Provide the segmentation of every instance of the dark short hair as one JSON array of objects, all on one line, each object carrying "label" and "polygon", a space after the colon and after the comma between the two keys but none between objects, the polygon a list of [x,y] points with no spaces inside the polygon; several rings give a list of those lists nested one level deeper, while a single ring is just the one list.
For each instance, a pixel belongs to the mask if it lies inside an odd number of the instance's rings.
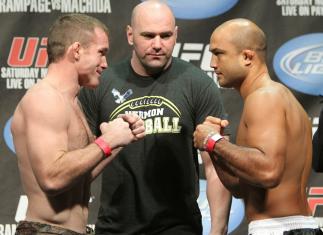
[{"label": "dark short hair", "polygon": [[75,42],[79,42],[85,47],[92,41],[95,28],[101,28],[108,36],[108,30],[106,26],[99,20],[93,17],[83,14],[68,14],[60,17],[55,21],[49,30],[47,46],[47,50],[49,63],[56,62],[63,57],[68,47]]}]

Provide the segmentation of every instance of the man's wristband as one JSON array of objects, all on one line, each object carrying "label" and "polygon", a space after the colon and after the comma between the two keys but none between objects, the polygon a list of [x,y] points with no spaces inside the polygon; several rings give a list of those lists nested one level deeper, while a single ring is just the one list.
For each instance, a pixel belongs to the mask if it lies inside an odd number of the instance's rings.
[{"label": "man's wristband", "polygon": [[95,143],[99,146],[104,153],[106,157],[109,157],[111,154],[111,149],[110,147],[105,141],[102,137],[98,137],[94,142]]},{"label": "man's wristband", "polygon": [[224,138],[223,136],[218,133],[217,133],[213,135],[208,138],[205,146],[205,150],[210,153],[211,152],[213,152],[215,145],[218,141]]}]

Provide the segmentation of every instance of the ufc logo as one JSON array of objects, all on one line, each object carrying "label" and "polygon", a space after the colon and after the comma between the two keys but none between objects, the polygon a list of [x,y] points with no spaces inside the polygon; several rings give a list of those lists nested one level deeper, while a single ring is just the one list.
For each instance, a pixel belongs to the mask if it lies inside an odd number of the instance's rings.
[{"label": "ufc logo", "polygon": [[213,71],[213,70],[210,66],[211,57],[212,55],[210,51],[209,50],[209,45],[205,45],[202,43],[176,43],[172,54],[174,57],[178,57],[184,60],[189,62],[194,61],[199,61],[200,63],[200,68],[205,71]]},{"label": "ufc logo", "polygon": [[216,83],[218,87],[220,87],[217,80],[216,74],[213,69],[210,65],[212,54],[209,50],[209,44],[206,45],[202,43],[176,43],[176,44],[173,51],[172,56],[180,58],[185,61],[190,62],[201,68],[209,77],[213,78],[214,82]]},{"label": "ufc logo", "polygon": [[37,37],[30,37],[26,39],[23,37],[14,37],[12,43],[9,54],[7,62],[9,66],[14,67],[31,67],[34,63],[35,67],[46,67],[48,59],[47,50],[46,52],[47,38],[43,37],[41,40]]},{"label": "ufc logo", "polygon": [[309,190],[308,197],[309,195],[308,199],[307,197],[308,203],[314,217],[317,207],[323,205],[323,187],[311,187]]}]

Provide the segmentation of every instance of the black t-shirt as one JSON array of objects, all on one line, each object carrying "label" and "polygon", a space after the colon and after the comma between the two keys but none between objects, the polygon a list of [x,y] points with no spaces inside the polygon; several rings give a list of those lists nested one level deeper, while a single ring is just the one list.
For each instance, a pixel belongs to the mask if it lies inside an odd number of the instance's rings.
[{"label": "black t-shirt", "polygon": [[101,201],[96,229],[96,234],[157,234],[163,232],[167,233],[167,229],[182,231],[191,231],[191,234],[202,234],[201,215],[196,200],[198,196],[198,163],[197,152],[193,145],[192,135],[197,124],[203,122],[206,117],[210,115],[224,118],[225,113],[218,88],[212,79],[193,65],[174,57],[171,66],[163,73],[155,77],[143,77],[136,74],[131,67],[129,60],[108,68],[103,74],[99,87],[94,90],[82,89],[79,98],[92,129],[96,135],[100,135],[99,126],[101,122],[115,119],[119,114],[135,112],[145,121],[146,133],[145,138],[126,146],[118,155],[104,170],[102,177]]}]

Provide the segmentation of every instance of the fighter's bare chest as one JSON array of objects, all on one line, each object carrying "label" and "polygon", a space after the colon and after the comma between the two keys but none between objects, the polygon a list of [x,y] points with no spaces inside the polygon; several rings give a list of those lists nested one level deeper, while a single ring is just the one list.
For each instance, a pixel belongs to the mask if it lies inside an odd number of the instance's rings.
[{"label": "fighter's bare chest", "polygon": [[68,146],[69,150],[77,149],[80,148],[84,147],[93,141],[94,137],[88,125],[85,117],[81,109],[77,103],[71,105],[69,108],[70,114],[70,119],[67,132],[68,138]]}]

